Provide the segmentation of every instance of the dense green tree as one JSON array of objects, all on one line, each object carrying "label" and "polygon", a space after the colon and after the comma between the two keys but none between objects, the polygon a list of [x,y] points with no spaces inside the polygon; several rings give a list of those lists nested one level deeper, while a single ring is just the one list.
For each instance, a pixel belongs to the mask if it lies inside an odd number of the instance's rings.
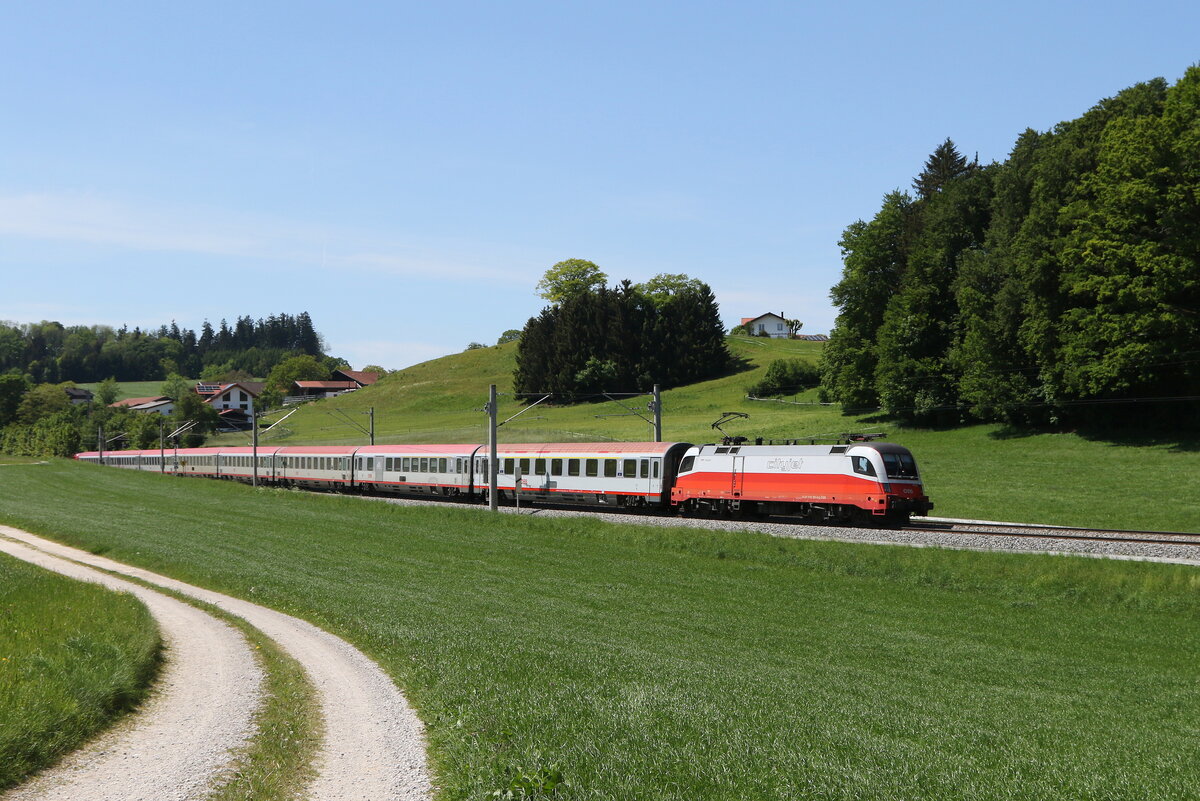
[{"label": "dense green tree", "polygon": [[844,266],[842,280],[830,290],[830,297],[839,310],[837,320],[821,356],[822,394],[825,400],[838,402],[848,409],[874,408],[879,402],[874,376],[878,359],[876,348],[877,333],[883,322],[884,313],[905,272],[915,225],[915,210],[909,194],[897,190],[885,195],[881,209],[869,223],[860,220],[846,228],[840,243]]},{"label": "dense green tree", "polygon": [[65,389],[69,386],[75,386],[69,382],[60,384],[42,383],[28,390],[22,398],[18,406],[16,416],[19,422],[26,424],[32,424],[43,418],[52,416],[59,412],[67,410],[70,404]]},{"label": "dense green tree", "polygon": [[944,184],[938,193],[922,201],[921,227],[912,244],[907,267],[895,296],[889,301],[877,337],[876,386],[882,405],[889,413],[908,419],[943,420],[957,416],[957,380],[948,356],[954,336],[957,306],[953,290],[961,255],[982,243],[989,219],[991,173],[987,169],[967,172]]},{"label": "dense green tree", "polygon": [[307,354],[289,358],[279,363],[276,367],[272,369],[266,380],[266,386],[276,389],[285,395],[289,393],[293,382],[301,380],[327,380],[330,374],[328,367],[315,357]]},{"label": "dense green tree", "polygon": [[120,393],[119,384],[114,377],[109,377],[99,382],[94,393],[94,402],[101,406],[109,406],[117,400]]},{"label": "dense green tree", "polygon": [[557,263],[547,270],[536,287],[539,296],[555,304],[559,304],[574,296],[591,292],[604,286],[608,280],[608,276],[594,263],[581,259],[568,259]]},{"label": "dense green tree", "polygon": [[977,163],[968,161],[958,151],[951,139],[947,138],[927,159],[923,170],[914,181],[913,186],[919,199],[926,200],[938,193],[948,184],[968,174],[977,167]]},{"label": "dense green tree", "polygon": [[23,375],[13,372],[0,375],[0,429],[15,420],[23,397],[30,387]]},{"label": "dense green tree", "polygon": [[646,391],[655,383],[671,386],[717,375],[728,368],[730,361],[716,300],[708,286],[685,276],[672,276],[672,289],[651,298],[626,279],[613,289],[603,286],[565,296],[562,302],[545,308],[538,317],[529,320],[519,339],[514,383],[519,393],[551,392],[563,400],[605,392]]}]

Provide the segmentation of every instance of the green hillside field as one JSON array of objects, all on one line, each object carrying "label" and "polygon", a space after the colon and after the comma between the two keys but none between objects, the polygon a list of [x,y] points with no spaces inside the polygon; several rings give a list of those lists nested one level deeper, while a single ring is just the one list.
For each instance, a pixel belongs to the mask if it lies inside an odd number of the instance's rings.
[{"label": "green hillside field", "polygon": [[[669,441],[712,442],[720,435],[710,427],[724,410],[750,413],[750,418],[725,426],[729,433],[755,437],[792,438],[855,431],[884,431],[889,439],[913,449],[938,515],[1009,521],[1158,530],[1200,531],[1200,444],[1195,441],[1113,443],[1068,433],[1020,434],[994,424],[939,430],[899,427],[872,415],[844,416],[839,408],[819,405],[815,389],[788,399],[789,403],[748,401],[744,389],[760,380],[768,365],[778,358],[818,359],[821,343],[730,336],[730,349],[744,364],[741,370],[717,379],[663,392],[663,436]],[[262,439],[263,444],[363,444],[365,436],[332,412],[339,409],[366,427],[368,407],[375,407],[376,443],[485,442],[486,417],[482,410],[491,382],[503,393],[511,393],[516,343],[453,354],[393,373],[374,386],[338,398],[307,404]],[[650,426],[615,403],[601,402],[555,407],[542,404],[499,429],[501,442],[650,440]],[[517,413],[523,406],[509,394],[501,397],[500,420]],[[245,435],[233,434],[213,438],[213,444],[247,444]],[[645,413],[646,396],[625,403]]]}]

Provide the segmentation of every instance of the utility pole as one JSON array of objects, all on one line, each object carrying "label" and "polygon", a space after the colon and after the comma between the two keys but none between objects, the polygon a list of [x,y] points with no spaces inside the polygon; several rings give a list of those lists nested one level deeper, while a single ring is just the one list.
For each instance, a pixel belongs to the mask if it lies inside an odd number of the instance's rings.
[{"label": "utility pole", "polygon": [[253,410],[252,415],[252,487],[258,487],[258,433],[257,412]]},{"label": "utility pole", "polygon": [[373,406],[369,407],[370,423],[370,443],[373,447],[375,444],[375,410]]},{"label": "utility pole", "polygon": [[497,469],[498,463],[497,452],[497,391],[496,384],[491,384],[489,391],[489,398],[486,410],[489,416],[488,431],[488,464],[487,471],[489,486],[489,509],[493,512],[498,511],[498,490]]},{"label": "utility pole", "polygon": [[160,421],[159,426],[160,430],[160,434],[159,438],[160,442],[160,473],[165,472],[165,457],[164,434],[165,419],[160,414]]},{"label": "utility pole", "polygon": [[100,464],[104,466],[104,439],[103,426],[102,424],[98,426],[98,440],[97,444]]},{"label": "utility pole", "polygon": [[650,405],[653,416],[654,442],[662,442],[662,404],[659,384],[653,384],[653,398]]}]

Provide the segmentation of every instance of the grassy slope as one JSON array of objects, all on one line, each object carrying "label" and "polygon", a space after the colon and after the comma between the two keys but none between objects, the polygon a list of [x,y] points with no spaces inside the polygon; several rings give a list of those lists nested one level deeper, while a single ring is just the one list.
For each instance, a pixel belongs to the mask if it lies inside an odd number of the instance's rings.
[{"label": "grassy slope", "polygon": [[0,789],[9,786],[73,748],[144,697],[156,668],[160,642],[156,625],[144,606],[130,595],[115,593],[94,584],[71,580],[0,553]]},{"label": "grassy slope", "polygon": [[407,506],[162,477],[57,461],[50,466],[0,471],[0,519],[112,556],[292,612],[346,636],[376,657],[413,699],[428,727],[443,798],[478,798],[519,778],[560,768],[570,785],[563,798],[1021,798],[1186,798],[1200,787],[1199,611],[1195,570],[1178,566],[776,540],[762,536],[608,526],[590,519],[568,521]]},{"label": "grassy slope", "polygon": [[[152,397],[160,395],[164,380],[155,381],[123,382],[118,383],[118,391],[117,400],[140,397]],[[96,391],[99,383],[77,384],[81,388]],[[191,382],[192,378],[187,380]]]},{"label": "grassy slope", "polygon": [[[911,447],[921,465],[937,514],[1035,522],[1190,531],[1200,531],[1200,451],[1171,445],[1118,446],[1065,433],[1006,438],[998,425],[978,425],[945,432],[881,425],[891,439]],[[510,392],[516,345],[510,344],[460,353],[411,367],[357,393],[303,407],[264,443],[364,443],[364,436],[326,411],[341,408],[366,425],[365,409],[376,407],[377,442],[482,442],[485,438],[483,406],[489,383],[496,383],[501,392]],[[664,392],[664,439],[711,443],[717,435],[709,426],[724,411],[747,411],[752,418],[725,427],[730,433],[780,438],[881,429],[870,417],[844,417],[836,408],[746,401],[743,389],[758,380],[773,359],[789,357],[818,358],[820,344],[734,336],[730,347],[750,368],[726,377]],[[501,429],[501,441],[649,440],[649,426],[635,417],[597,417],[626,413],[613,402],[561,408],[537,407]],[[505,396],[501,403],[501,420],[521,409],[514,399]],[[228,435],[213,442],[246,444],[244,435]],[[815,390],[792,399],[814,404]],[[645,397],[628,402],[644,410]]]}]

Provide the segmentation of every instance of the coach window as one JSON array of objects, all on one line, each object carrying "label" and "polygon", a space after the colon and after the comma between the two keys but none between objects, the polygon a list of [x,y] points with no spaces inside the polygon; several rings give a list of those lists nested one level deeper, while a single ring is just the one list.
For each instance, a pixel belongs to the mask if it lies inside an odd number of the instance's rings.
[{"label": "coach window", "polygon": [[637,459],[625,459],[623,465],[623,477],[628,478],[637,478]]},{"label": "coach window", "polygon": [[540,458],[535,460],[534,465],[534,473],[537,475],[547,475],[546,464],[546,459]]},{"label": "coach window", "polygon": [[447,458],[438,458],[438,472],[444,473],[448,472],[447,469]]},{"label": "coach window", "polygon": [[580,476],[580,459],[568,459],[568,476]]},{"label": "coach window", "polygon": [[385,457],[385,471],[389,472],[393,471],[393,458],[389,457]]},{"label": "coach window", "polygon": [[366,469],[369,471],[374,471],[374,457],[367,457],[367,464]]},{"label": "coach window", "polygon": [[640,478],[650,478],[649,464],[650,460],[646,459],[642,459],[640,462]]},{"label": "coach window", "polygon": [[428,457],[420,457],[418,462],[414,466],[414,470],[424,473],[430,472],[429,471]]},{"label": "coach window", "polygon": [[604,459],[604,473],[605,477],[616,477],[617,473],[618,461],[617,459]]},{"label": "coach window", "polygon": [[507,458],[503,460],[503,473],[507,475],[511,475],[515,474],[515,459],[511,458]]},{"label": "coach window", "polygon": [[554,476],[563,476],[562,467],[562,459],[551,459],[551,474]]},{"label": "coach window", "polygon": [[595,477],[599,475],[598,466],[598,459],[587,459],[585,462],[585,472],[588,477]]}]

